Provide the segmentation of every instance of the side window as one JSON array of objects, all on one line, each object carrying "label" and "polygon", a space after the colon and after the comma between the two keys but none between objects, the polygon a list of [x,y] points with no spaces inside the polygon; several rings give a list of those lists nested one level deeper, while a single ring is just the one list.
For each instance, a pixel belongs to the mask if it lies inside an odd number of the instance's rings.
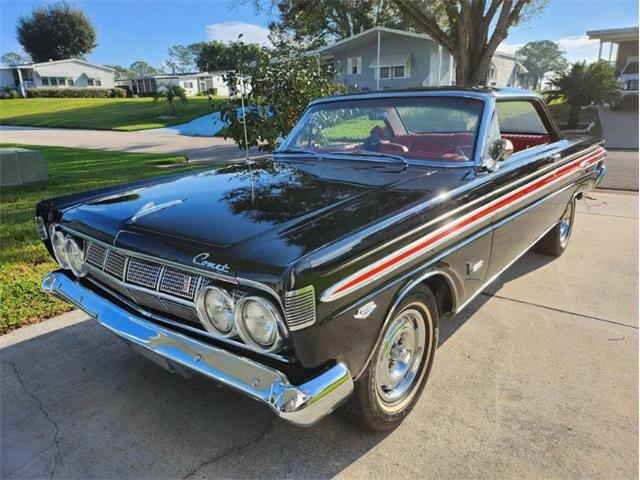
[{"label": "side window", "polygon": [[513,145],[515,153],[552,142],[552,136],[545,124],[534,104],[530,101],[524,100],[505,100],[496,102],[496,110],[499,127],[500,138],[511,141]]},{"label": "side window", "polygon": [[540,135],[548,135],[549,133],[534,105],[528,101],[498,101],[496,107],[501,133],[510,133]]}]

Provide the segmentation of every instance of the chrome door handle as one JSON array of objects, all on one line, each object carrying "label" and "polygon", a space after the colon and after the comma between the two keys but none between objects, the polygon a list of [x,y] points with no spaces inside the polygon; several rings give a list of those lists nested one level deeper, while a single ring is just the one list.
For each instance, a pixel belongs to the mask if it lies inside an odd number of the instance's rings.
[{"label": "chrome door handle", "polygon": [[554,163],[560,160],[562,157],[560,153],[556,153],[549,156],[544,159],[546,163]]}]

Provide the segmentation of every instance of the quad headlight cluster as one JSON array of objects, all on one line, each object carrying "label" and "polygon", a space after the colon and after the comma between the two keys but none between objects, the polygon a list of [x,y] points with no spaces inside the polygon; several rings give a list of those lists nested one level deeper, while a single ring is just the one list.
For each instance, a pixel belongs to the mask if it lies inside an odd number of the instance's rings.
[{"label": "quad headlight cluster", "polygon": [[50,231],[50,236],[52,247],[56,260],[63,269],[70,270],[78,277],[84,277],[87,273],[87,269],[85,261],[84,248],[84,242],[80,239],[78,239],[66,234],[52,225]]},{"label": "quad headlight cluster", "polygon": [[282,317],[276,307],[266,299],[256,296],[247,296],[236,302],[225,290],[214,286],[209,286],[200,290],[196,298],[196,308],[199,318],[206,329],[212,333],[228,338],[239,336],[248,345],[257,351],[274,352],[281,348],[286,339],[286,331]]}]

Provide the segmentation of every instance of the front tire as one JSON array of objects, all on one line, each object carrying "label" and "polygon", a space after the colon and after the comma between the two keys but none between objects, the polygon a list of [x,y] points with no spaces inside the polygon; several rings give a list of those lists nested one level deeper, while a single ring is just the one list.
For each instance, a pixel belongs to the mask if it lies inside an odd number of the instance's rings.
[{"label": "front tire", "polygon": [[542,254],[558,257],[565,251],[568,245],[573,228],[575,213],[576,200],[572,198],[572,201],[567,205],[566,209],[557,225],[550,230],[545,236],[541,238],[535,246],[535,251]]},{"label": "front tire", "polygon": [[353,394],[345,410],[351,420],[365,430],[382,431],[391,430],[399,425],[414,407],[427,381],[433,363],[438,337],[438,313],[436,300],[431,291],[426,288],[420,288],[411,293],[399,304],[393,317],[386,327],[383,335],[365,371],[356,383]]}]

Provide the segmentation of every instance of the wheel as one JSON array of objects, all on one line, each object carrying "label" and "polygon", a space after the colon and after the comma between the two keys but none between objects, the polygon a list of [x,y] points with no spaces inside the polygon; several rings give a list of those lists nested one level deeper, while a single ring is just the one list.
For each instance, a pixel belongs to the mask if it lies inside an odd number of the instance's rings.
[{"label": "wheel", "polygon": [[438,336],[438,313],[436,300],[433,294],[427,288],[420,288],[409,294],[398,306],[364,372],[355,384],[354,392],[345,409],[350,421],[367,430],[386,431],[397,427],[413,408],[425,385],[433,362]]},{"label": "wheel", "polygon": [[575,206],[576,202],[574,198],[567,206],[558,224],[554,227],[543,237],[539,240],[535,246],[535,250],[539,253],[552,256],[560,256],[565,250],[568,244],[572,232],[575,214]]}]

